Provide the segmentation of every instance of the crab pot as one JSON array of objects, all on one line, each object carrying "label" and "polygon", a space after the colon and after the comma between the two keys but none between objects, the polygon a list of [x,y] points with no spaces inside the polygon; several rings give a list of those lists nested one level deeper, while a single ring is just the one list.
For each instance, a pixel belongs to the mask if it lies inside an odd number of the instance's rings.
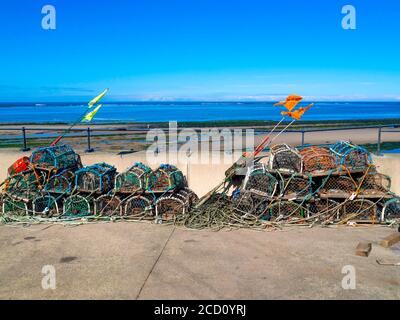
[{"label": "crab pot", "polygon": [[335,158],[337,166],[343,166],[351,170],[355,170],[355,171],[367,169],[372,162],[370,154],[367,150],[359,146],[353,145],[346,141],[340,141],[330,148],[330,149]]},{"label": "crab pot", "polygon": [[328,149],[320,147],[315,146],[311,146],[303,149],[299,151],[300,155],[302,156],[303,164],[303,172],[314,173],[323,172],[336,169],[336,165],[335,158]]},{"label": "crab pot", "polygon": [[268,171],[264,164],[257,164],[250,169],[246,175],[244,182],[243,188],[244,190],[253,191],[257,192],[259,194],[270,198],[274,196],[277,190],[278,186],[278,180],[272,175]]},{"label": "crab pot", "polygon": [[303,165],[302,164],[302,157],[296,149],[291,147],[286,144],[279,144],[271,147],[270,151],[271,155],[269,159],[269,166],[271,170],[275,170],[284,173],[291,173],[289,174],[297,173],[301,173]]},{"label": "crab pot", "polygon": [[29,215],[29,211],[27,203],[21,200],[15,199],[11,197],[7,196],[4,196],[3,199],[2,206],[2,210],[3,214],[19,216],[25,216]]},{"label": "crab pot", "polygon": [[33,208],[33,214],[37,216],[48,217],[46,218],[59,216],[59,211],[57,201],[54,197],[49,195],[44,195],[46,196],[41,196],[34,199],[32,204]]},{"label": "crab pot", "polygon": [[176,193],[163,196],[156,201],[156,214],[157,218],[161,219],[164,221],[170,221],[174,219],[177,215],[183,215],[187,212],[190,207],[190,199],[189,194],[181,191]]},{"label": "crab pot", "polygon": [[308,213],[311,218],[315,217],[314,221],[320,222],[335,221],[339,220],[339,213],[341,205],[340,203],[334,200],[330,199],[318,199],[308,204]]},{"label": "crab pot", "polygon": [[49,179],[44,188],[47,192],[51,193],[60,194],[66,194],[71,193],[71,192],[73,188],[75,176],[73,172],[69,170],[65,170],[60,173],[53,176]]},{"label": "crab pot", "polygon": [[358,179],[358,182],[360,186],[360,190],[361,190],[363,194],[373,195],[376,194],[388,193],[390,190],[391,184],[391,180],[389,176],[376,172],[371,172],[366,175],[364,179],[362,177]]},{"label": "crab pot", "polygon": [[30,160],[31,163],[40,168],[73,169],[80,169],[82,166],[81,160],[79,155],[75,153],[71,147],[67,145],[63,145],[59,146],[54,146],[42,148],[39,148],[33,151]]},{"label": "crab pot", "polygon": [[255,193],[252,191],[242,191],[238,199],[235,203],[234,209],[238,213],[242,215],[251,214],[260,218],[264,218],[266,212],[270,204],[270,199],[259,194]]},{"label": "crab pot", "polygon": [[124,172],[117,175],[115,181],[115,188],[116,192],[125,193],[134,193],[140,191],[145,190],[146,186],[147,176],[151,173],[151,169],[147,166],[141,163],[136,163],[130,167]]},{"label": "crab pot", "polygon": [[297,198],[304,197],[308,196],[312,194],[312,181],[311,176],[306,178],[301,175],[295,174],[291,176],[283,179],[281,194],[283,196],[286,198]]},{"label": "crab pot", "polygon": [[153,201],[147,197],[142,195],[137,195],[132,197],[127,200],[125,205],[123,215],[128,217],[137,218],[152,217],[154,216],[153,211]]},{"label": "crab pot", "polygon": [[185,186],[185,180],[182,172],[174,166],[170,165],[161,165],[159,168],[149,174],[147,186],[147,189],[153,192],[166,192],[175,190],[179,190]]},{"label": "crab pot", "polygon": [[92,214],[90,202],[84,197],[80,195],[72,195],[64,200],[63,211],[63,216],[78,217],[84,216],[88,216]]},{"label": "crab pot", "polygon": [[9,195],[21,199],[25,200],[29,200],[35,197],[39,192],[42,185],[42,177],[38,175],[35,171],[31,170],[20,173],[8,178],[7,179],[4,186],[4,191]]},{"label": "crab pot", "polygon": [[334,196],[345,196],[351,194],[356,191],[357,186],[355,184],[351,178],[347,176],[332,176],[334,175],[327,177],[322,184],[320,189],[319,190],[320,194],[326,194]]},{"label": "crab pot", "polygon": [[299,204],[295,202],[283,200],[279,200],[271,204],[268,209],[266,213],[268,220],[275,221],[293,221],[304,218],[308,215],[307,211],[304,207]]},{"label": "crab pot", "polygon": [[97,192],[106,193],[113,190],[116,173],[116,168],[112,166],[105,163],[101,163],[83,168],[79,170],[75,173],[75,185],[78,190],[84,192]]},{"label": "crab pot", "polygon": [[343,220],[353,221],[366,222],[377,222],[377,207],[376,203],[366,199],[356,199],[356,200],[345,202],[342,206],[340,210],[340,219]]},{"label": "crab pot", "polygon": [[121,202],[120,198],[116,196],[103,195],[94,200],[94,211],[96,215],[107,216],[111,216],[115,215],[120,216],[121,214]]},{"label": "crab pot", "polygon": [[400,198],[395,197],[385,202],[382,211],[381,221],[391,221],[395,219],[400,219]]}]

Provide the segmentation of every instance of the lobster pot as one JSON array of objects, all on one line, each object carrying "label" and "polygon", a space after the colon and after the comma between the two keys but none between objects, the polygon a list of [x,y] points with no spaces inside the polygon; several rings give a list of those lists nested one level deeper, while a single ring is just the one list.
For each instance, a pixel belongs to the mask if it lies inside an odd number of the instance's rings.
[{"label": "lobster pot", "polygon": [[377,207],[376,203],[366,199],[356,199],[356,200],[345,202],[342,206],[340,210],[340,219],[350,221],[358,221],[363,222],[361,221],[376,222],[377,220]]},{"label": "lobster pot", "polygon": [[120,198],[116,196],[102,195],[94,201],[94,211],[96,215],[107,216],[111,216],[115,215],[120,216],[121,214],[121,202]]},{"label": "lobster pot", "polygon": [[189,207],[193,206],[199,199],[197,195],[194,191],[189,188],[185,188],[181,190],[180,193],[186,197],[188,199],[189,203]]},{"label": "lobster pot", "polygon": [[304,207],[297,203],[290,201],[283,200],[279,200],[271,204],[268,209],[266,215],[267,219],[273,221],[294,221],[307,216],[307,211]]},{"label": "lobster pot", "polygon": [[251,214],[255,216],[263,218],[265,213],[270,205],[270,200],[262,195],[255,193],[252,191],[242,191],[238,199],[235,203],[234,209],[238,213],[242,215]]},{"label": "lobster pot", "polygon": [[329,199],[318,199],[308,204],[308,213],[311,218],[315,217],[314,221],[323,223],[324,222],[330,222],[339,220],[339,215],[341,204],[335,200]]},{"label": "lobster pot", "polygon": [[321,147],[312,146],[303,149],[299,151],[300,155],[302,156],[303,168],[303,172],[313,173],[326,172],[324,171],[334,170],[336,167],[335,157],[331,154],[329,150]]},{"label": "lobster pot", "polygon": [[91,214],[91,206],[89,201],[84,197],[80,195],[72,195],[64,200],[63,211],[63,216],[79,217],[92,215]]},{"label": "lobster pot", "polygon": [[65,169],[69,168],[76,169],[80,169],[82,166],[80,156],[74,152],[74,151],[70,146],[66,145],[62,145],[60,146],[54,146],[42,148],[39,148],[33,151],[30,160],[31,163],[40,168],[50,168]]},{"label": "lobster pot", "polygon": [[122,193],[134,193],[140,191],[145,190],[146,186],[147,176],[151,173],[151,169],[147,166],[141,163],[136,163],[130,167],[124,172],[116,176],[115,183],[115,191]]},{"label": "lobster pot", "polygon": [[76,187],[79,191],[88,192],[97,192],[106,193],[112,190],[114,186],[116,171],[115,167],[112,166],[105,163],[101,163],[83,168],[79,170],[75,173],[75,183]]},{"label": "lobster pot", "polygon": [[61,194],[66,194],[71,193],[71,192],[73,188],[75,176],[73,172],[69,170],[65,170],[60,173],[52,176],[48,181],[45,186],[44,190],[50,193]]},{"label": "lobster pot", "polygon": [[279,144],[271,147],[271,155],[269,161],[269,166],[271,170],[275,170],[284,173],[291,173],[289,174],[298,173],[302,173],[302,158],[296,149],[289,146],[285,144]]},{"label": "lobster pot", "polygon": [[142,195],[137,195],[132,197],[127,200],[125,205],[123,215],[129,217],[136,218],[153,217],[153,201],[147,197],[146,197]]},{"label": "lobster pot", "polygon": [[388,193],[390,191],[391,183],[390,177],[386,175],[376,172],[371,172],[366,175],[364,179],[363,178],[359,178],[358,182],[360,186],[360,189],[364,195],[379,195]]},{"label": "lobster pot", "polygon": [[335,157],[336,163],[339,166],[343,166],[351,170],[364,170],[368,168],[372,161],[370,154],[367,150],[361,147],[353,145],[346,141],[340,141],[330,148],[331,151]]},{"label": "lobster pot", "polygon": [[47,195],[43,196],[41,196],[34,199],[32,203],[33,210],[33,214],[38,216],[47,217],[54,217],[59,216],[59,212],[58,205],[56,200],[53,196]]},{"label": "lobster pot", "polygon": [[274,196],[277,190],[278,184],[278,180],[272,175],[268,171],[264,164],[257,164],[251,168],[247,173],[244,182],[243,189],[245,190],[254,191],[261,195],[265,196],[270,198]]},{"label": "lobster pot", "polygon": [[381,219],[383,221],[391,221],[396,219],[400,219],[400,198],[392,198],[385,203],[383,207]]},{"label": "lobster pot", "polygon": [[37,175],[35,171],[25,171],[25,172],[15,175],[11,177],[6,180],[4,189],[7,194],[16,198],[26,200],[30,200],[34,198],[39,192],[42,182],[41,176]]},{"label": "lobster pot", "polygon": [[282,188],[281,195],[285,197],[286,198],[297,198],[304,197],[308,196],[312,194],[312,180],[310,175],[307,179],[301,175],[299,175],[295,174],[290,177],[286,178],[283,179],[283,183]]},{"label": "lobster pot", "polygon": [[170,165],[161,165],[159,168],[149,174],[148,180],[147,189],[153,192],[165,192],[175,190],[179,190],[185,186],[185,180],[182,172],[174,166]]},{"label": "lobster pot", "polygon": [[343,196],[345,197],[355,192],[357,187],[351,178],[347,176],[329,176],[329,177],[325,179],[321,186],[319,190],[320,194],[325,194],[333,196],[331,197],[338,196]]},{"label": "lobster pot", "polygon": [[187,193],[183,192],[176,193],[163,196],[156,201],[156,216],[164,221],[169,221],[173,220],[176,216],[180,215],[184,215],[188,210],[190,206],[189,197]]},{"label": "lobster pot", "polygon": [[2,212],[6,215],[25,216],[29,215],[29,211],[27,203],[21,200],[15,199],[11,197],[6,196],[3,199],[2,208]]}]

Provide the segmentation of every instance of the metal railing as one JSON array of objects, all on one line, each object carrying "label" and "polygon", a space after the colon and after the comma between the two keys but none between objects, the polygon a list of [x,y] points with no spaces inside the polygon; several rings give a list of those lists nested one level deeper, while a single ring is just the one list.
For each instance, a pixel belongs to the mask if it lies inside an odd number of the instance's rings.
[{"label": "metal railing", "polygon": [[[400,124],[389,124],[387,125],[363,126],[355,126],[328,128],[323,128],[317,129],[313,128],[297,130],[287,130],[286,133],[297,133],[301,134],[301,146],[305,146],[305,137],[307,133],[337,131],[371,129],[377,129],[377,145],[376,154],[381,155],[382,133],[400,133],[400,130],[384,130],[389,128],[394,129],[400,128]],[[89,127],[85,128],[74,128],[69,131],[72,133],[83,133],[80,135],[67,135],[66,137],[87,137],[87,145],[86,152],[94,152],[94,148],[92,148],[92,141],[91,143],[92,134],[96,132],[102,132],[110,134],[110,132],[122,134],[128,134],[133,132],[146,134],[150,129],[148,127],[144,128],[94,128]],[[29,151],[28,141],[29,137],[26,135],[30,131],[43,131],[54,132],[55,136],[63,132],[64,128],[49,128],[33,127],[31,128],[23,126],[18,128],[12,127],[0,127],[0,131],[21,131],[21,151]],[[261,133],[268,133],[268,130],[260,129],[256,129],[256,132]],[[18,138],[9,138],[12,139],[19,139]]]}]

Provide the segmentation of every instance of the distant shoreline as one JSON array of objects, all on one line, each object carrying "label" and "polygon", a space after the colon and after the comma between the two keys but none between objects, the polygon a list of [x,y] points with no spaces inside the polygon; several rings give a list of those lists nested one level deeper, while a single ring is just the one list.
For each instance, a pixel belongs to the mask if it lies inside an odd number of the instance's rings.
[{"label": "distant shoreline", "polygon": [[[356,119],[352,120],[303,120],[295,122],[292,126],[292,128],[314,127],[327,128],[333,127],[331,128],[350,126],[368,126],[391,125],[391,124],[400,125],[400,118],[388,118],[384,119],[366,119],[360,120]],[[278,121],[270,120],[216,120],[214,121],[178,121],[178,127],[186,128],[193,127],[266,127],[275,125]],[[117,126],[126,125],[134,127],[143,128],[151,127],[149,128],[164,128],[169,126],[169,122],[152,122],[130,121],[94,121],[89,124],[82,123],[77,126],[82,126],[86,127],[91,126]],[[49,126],[53,127],[59,125],[63,126],[71,123],[69,122],[6,122],[0,123],[0,127],[21,126]],[[282,125],[286,124],[290,121],[283,121]]]}]

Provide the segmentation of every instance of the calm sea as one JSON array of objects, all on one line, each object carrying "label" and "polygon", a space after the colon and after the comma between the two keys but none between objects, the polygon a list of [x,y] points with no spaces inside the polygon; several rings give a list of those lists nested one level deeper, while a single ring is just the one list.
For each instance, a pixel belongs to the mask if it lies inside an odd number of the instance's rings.
[{"label": "calm sea", "polygon": [[[173,120],[178,121],[242,120],[281,120],[280,112],[281,108],[273,107],[273,103],[209,102],[162,102],[158,103],[144,102],[137,102],[133,103],[106,103],[96,116],[96,122],[160,122]],[[0,123],[32,123],[71,122],[80,117],[86,108],[85,103],[0,103]],[[400,102],[317,102],[304,116],[303,120],[341,120],[364,119],[377,119],[400,118]]]}]

